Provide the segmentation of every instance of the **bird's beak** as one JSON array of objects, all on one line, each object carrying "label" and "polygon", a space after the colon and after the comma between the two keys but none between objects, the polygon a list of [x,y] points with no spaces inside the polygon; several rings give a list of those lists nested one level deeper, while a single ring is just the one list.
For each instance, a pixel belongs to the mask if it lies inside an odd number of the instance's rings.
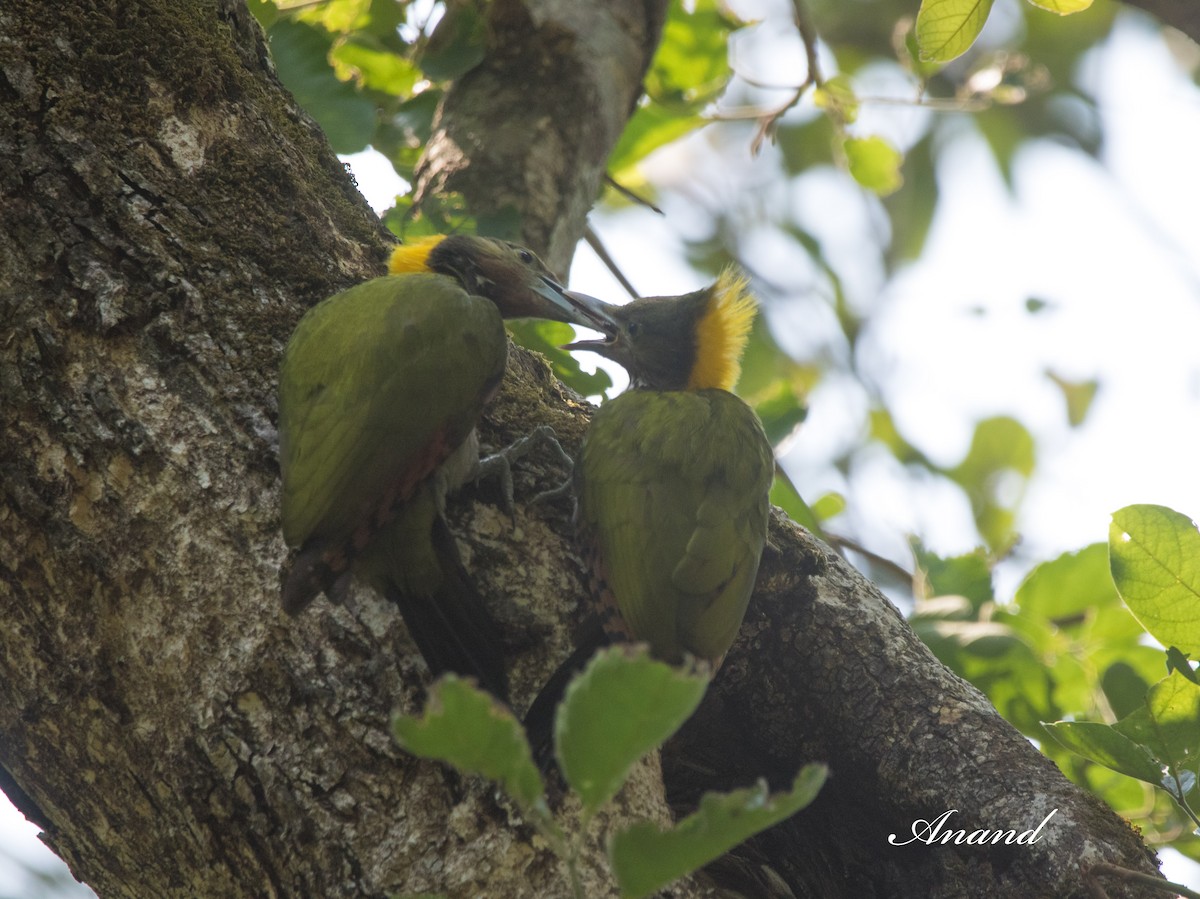
[{"label": "bird's beak", "polygon": [[534,287],[534,291],[561,312],[565,321],[602,332],[607,335],[615,335],[618,329],[617,323],[610,313],[608,304],[592,296],[565,289],[551,278],[542,275],[540,284]]}]

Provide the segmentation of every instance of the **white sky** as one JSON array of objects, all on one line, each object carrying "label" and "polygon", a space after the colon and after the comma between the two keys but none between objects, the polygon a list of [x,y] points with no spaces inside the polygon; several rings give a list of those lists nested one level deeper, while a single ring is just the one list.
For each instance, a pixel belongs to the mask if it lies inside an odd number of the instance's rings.
[{"label": "white sky", "polygon": [[[1011,414],[1034,430],[1040,459],[1018,523],[1030,556],[1043,559],[1106,538],[1109,514],[1129,502],[1156,502],[1200,518],[1200,480],[1195,473],[1200,437],[1200,186],[1195,160],[1200,141],[1200,93],[1167,55],[1157,31],[1132,15],[1122,21],[1109,45],[1090,60],[1086,73],[1100,100],[1107,144],[1101,165],[1047,142],[1027,148],[1015,164],[1016,199],[1006,193],[984,145],[962,141],[946,155],[939,214],[920,262],[888,285],[871,325],[872,370],[904,434],[937,461],[952,464],[965,453],[974,421],[991,414]],[[904,558],[894,535],[919,529],[940,553],[972,549],[970,516],[961,498],[945,488],[916,489],[896,478],[895,462],[880,453],[861,465],[850,501],[869,496],[874,535],[888,553]],[[704,283],[684,262],[680,233],[687,225],[637,211],[594,219],[610,251],[644,294],[680,293]],[[794,440],[786,462],[806,497],[847,486],[818,475],[830,448],[857,438],[857,390],[835,382],[814,393],[809,419]],[[36,895],[6,854],[40,865],[61,864],[36,840],[34,829],[0,796],[0,894]],[[386,209],[402,186],[384,158],[372,152],[348,157],[363,193],[378,211]],[[1067,428],[1061,395],[1043,374],[1047,366],[1068,379],[1100,378],[1103,383],[1084,428]],[[789,199],[799,205],[839,203],[844,216],[870,226],[869,207],[860,200],[845,204],[847,185],[816,179]],[[618,302],[625,295],[586,247],[581,247],[572,274],[572,286]],[[804,303],[771,313],[775,326],[822,332],[821,310]],[[879,129],[899,140],[924,112],[887,109],[877,120]],[[794,249],[765,240],[756,243],[763,264],[788,271]],[[1200,885],[1200,869],[1173,853],[1166,856],[1168,878]],[[660,173],[688,171],[685,154],[651,164]],[[1035,316],[1023,309],[1028,296],[1048,300],[1053,307]],[[852,290],[876,290],[868,264]],[[780,16],[779,4],[762,2],[754,17]],[[788,29],[769,22],[774,39],[788,47]],[[1020,570],[1001,575],[1002,589],[1015,587]],[[851,230],[840,251],[857,251]]]}]

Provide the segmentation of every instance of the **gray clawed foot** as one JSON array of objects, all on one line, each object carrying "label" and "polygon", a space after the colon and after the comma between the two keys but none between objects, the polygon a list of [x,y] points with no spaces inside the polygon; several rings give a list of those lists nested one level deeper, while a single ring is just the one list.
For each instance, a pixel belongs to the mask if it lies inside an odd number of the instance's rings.
[{"label": "gray clawed foot", "polygon": [[[515,510],[512,465],[514,461],[527,455],[539,445],[545,445],[569,471],[573,468],[573,461],[558,441],[552,428],[547,425],[541,425],[503,449],[480,459],[474,480],[477,482],[485,478],[496,477],[500,480],[503,506],[511,516]],[[562,486],[535,496],[532,502],[538,502],[545,498],[570,488],[570,477]]]}]

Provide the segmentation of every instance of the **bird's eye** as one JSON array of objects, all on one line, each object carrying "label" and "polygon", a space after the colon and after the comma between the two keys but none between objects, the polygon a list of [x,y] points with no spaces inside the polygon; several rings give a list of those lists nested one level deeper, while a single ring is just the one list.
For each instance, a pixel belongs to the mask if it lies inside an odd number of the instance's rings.
[{"label": "bird's eye", "polygon": [[532,252],[525,249],[518,250],[518,256],[521,261],[526,264],[532,264],[535,258]]},{"label": "bird's eye", "polygon": [[636,337],[641,330],[639,322],[630,322],[627,327],[627,332],[630,337]]}]

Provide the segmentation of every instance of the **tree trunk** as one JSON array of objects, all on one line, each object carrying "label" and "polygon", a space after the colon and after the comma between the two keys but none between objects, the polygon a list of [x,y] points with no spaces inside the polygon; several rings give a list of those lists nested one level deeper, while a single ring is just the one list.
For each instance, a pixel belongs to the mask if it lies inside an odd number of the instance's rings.
[{"label": "tree trunk", "polygon": [[[320,134],[272,77],[259,30],[240,1],[139,0],[62,4],[10,0],[0,12],[0,383],[4,438],[0,448],[0,781],[76,874],[103,896],[368,896],[438,890],[453,896],[556,896],[565,894],[563,868],[490,786],[403,755],[389,738],[389,714],[419,709],[426,674],[393,607],[366,593],[351,610],[321,602],[294,621],[281,613],[274,383],[283,344],[305,308],[336,290],[381,272],[389,240]],[[647,762],[611,818],[665,817],[705,789],[744,784],[761,774],[784,781],[805,761],[830,760],[834,777],[815,807],[672,891],[674,896],[712,896],[715,881],[760,896],[763,882],[807,896],[1079,895],[1079,865],[1102,859],[1153,872],[1152,856],[1114,813],[1071,785],[971,688],[939,666],[877,590],[805,533],[778,518],[747,626],[698,715],[658,762]],[[494,2],[494,55],[449,94],[423,170],[422,189],[460,189],[478,209],[516,208],[528,242],[564,269],[613,144],[633,104],[662,20],[662,0]],[[518,709],[569,648],[569,626],[580,618],[585,585],[571,543],[568,509],[521,502],[564,476],[539,455],[520,473],[514,517],[470,491],[450,509],[473,571],[505,627]],[[535,356],[513,351],[504,390],[490,409],[483,436],[497,445],[546,422],[574,449],[589,414]],[[959,827],[1032,827],[1053,807],[1058,812],[1034,847],[889,847],[887,837],[953,807]],[[582,859],[588,896],[609,895],[599,830]],[[530,49],[522,79],[512,79],[513,41]],[[518,107],[525,118],[516,130],[488,114]],[[590,101],[562,103],[564,82]]]}]

